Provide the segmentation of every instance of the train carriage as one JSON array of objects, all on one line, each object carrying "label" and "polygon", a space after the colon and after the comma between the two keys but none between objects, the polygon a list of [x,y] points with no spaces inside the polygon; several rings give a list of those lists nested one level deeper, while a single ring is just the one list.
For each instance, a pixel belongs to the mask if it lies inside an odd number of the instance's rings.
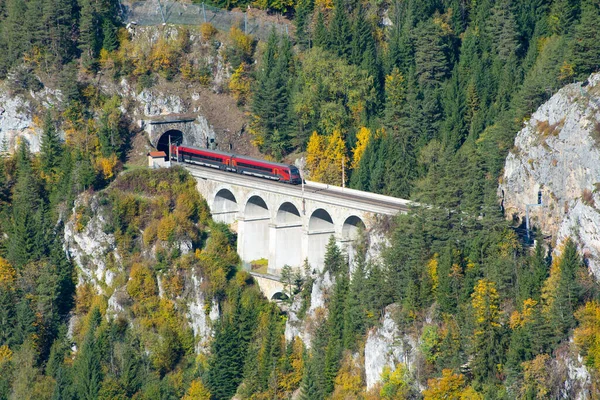
[{"label": "train carriage", "polygon": [[286,183],[297,184],[301,184],[301,177],[299,171],[295,166],[263,160],[251,157],[239,155],[213,150],[193,148],[194,147],[172,145],[171,150],[171,157],[175,159],[179,162],[185,162],[233,172],[281,181]]}]

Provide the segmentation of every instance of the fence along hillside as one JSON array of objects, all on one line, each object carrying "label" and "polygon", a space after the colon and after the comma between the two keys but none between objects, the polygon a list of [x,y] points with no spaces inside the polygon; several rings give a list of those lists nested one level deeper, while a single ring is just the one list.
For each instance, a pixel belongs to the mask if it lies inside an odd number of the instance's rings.
[{"label": "fence along hillside", "polygon": [[245,32],[261,39],[266,39],[274,27],[276,33],[289,35],[287,25],[262,20],[239,11],[229,11],[210,6],[204,3],[195,4],[167,1],[150,0],[122,4],[123,19],[128,23],[144,26],[160,25],[164,23],[178,25],[200,25],[204,23],[210,23],[218,29],[227,31],[233,26],[237,26]]}]

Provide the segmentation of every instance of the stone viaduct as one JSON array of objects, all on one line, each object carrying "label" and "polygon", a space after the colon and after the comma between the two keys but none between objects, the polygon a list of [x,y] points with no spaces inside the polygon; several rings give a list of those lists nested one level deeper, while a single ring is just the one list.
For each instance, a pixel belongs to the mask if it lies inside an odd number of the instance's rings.
[{"label": "stone viaduct", "polygon": [[207,168],[184,164],[197,181],[197,188],[207,201],[214,220],[231,225],[238,235],[237,246],[238,253],[246,268],[259,260],[268,260],[266,271],[262,271],[259,284],[269,298],[282,290],[282,284],[266,283],[267,278],[277,282],[285,264],[300,269],[306,258],[313,269],[322,270],[326,246],[332,234],[340,246],[352,257],[354,242],[360,229],[371,230],[377,215],[392,215],[407,211],[410,202],[406,200],[313,182],[295,186],[274,181]]}]

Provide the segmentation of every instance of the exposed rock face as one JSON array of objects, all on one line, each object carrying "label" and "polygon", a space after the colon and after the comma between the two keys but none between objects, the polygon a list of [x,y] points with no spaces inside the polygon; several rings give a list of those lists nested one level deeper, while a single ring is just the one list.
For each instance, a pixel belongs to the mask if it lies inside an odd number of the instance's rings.
[{"label": "exposed rock face", "polygon": [[196,353],[204,352],[208,350],[209,340],[212,336],[213,332],[213,323],[217,321],[219,317],[219,304],[213,299],[209,313],[206,312],[206,304],[204,292],[201,288],[202,278],[197,278],[195,274],[192,277],[191,297],[188,306],[188,314],[193,332],[195,337],[199,339],[196,345]]},{"label": "exposed rock face", "polygon": [[417,353],[417,340],[409,335],[402,335],[392,317],[396,305],[391,305],[387,307],[380,327],[369,332],[365,346],[365,373],[367,389],[371,389],[375,385],[380,382],[383,369],[387,366],[393,371],[398,363],[404,363],[409,370],[413,369]]},{"label": "exposed rock face", "polygon": [[600,198],[595,191],[600,188],[600,74],[595,74],[590,77],[586,86],[576,82],[563,88],[537,110],[516,137],[515,146],[507,158],[500,188],[504,196],[504,205],[508,215],[525,218],[525,205],[537,203],[537,194],[540,190],[543,195],[543,206],[530,208],[531,221],[556,239],[558,245],[570,236],[577,242],[589,263],[590,268],[596,278],[600,277]]},{"label": "exposed rock face", "polygon": [[111,286],[116,273],[109,269],[106,264],[107,257],[111,252],[116,263],[121,259],[116,249],[116,243],[114,235],[103,232],[106,222],[105,216],[100,211],[98,198],[87,193],[83,193],[75,202],[73,215],[77,216],[77,208],[86,205],[90,208],[92,216],[83,227],[77,217],[70,219],[65,225],[64,232],[65,246],[68,253],[80,270],[79,282],[88,281],[93,284],[99,293],[104,293],[104,288]]},{"label": "exposed rock face", "polygon": [[0,151],[12,151],[18,146],[19,138],[25,139],[29,143],[31,151],[36,152],[40,150],[40,137],[41,129],[34,124],[31,112],[29,111],[30,105],[28,101],[16,96],[14,97],[9,96],[4,90],[0,89]]}]

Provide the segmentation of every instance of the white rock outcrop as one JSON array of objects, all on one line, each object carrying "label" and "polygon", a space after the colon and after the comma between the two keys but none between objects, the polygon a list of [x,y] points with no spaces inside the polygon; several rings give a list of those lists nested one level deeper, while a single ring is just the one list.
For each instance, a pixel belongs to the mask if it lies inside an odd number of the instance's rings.
[{"label": "white rock outcrop", "polygon": [[65,249],[80,271],[79,282],[88,281],[93,284],[99,293],[105,293],[103,288],[112,286],[116,271],[109,270],[106,263],[107,257],[111,252],[117,264],[121,260],[116,248],[116,241],[114,235],[104,232],[106,220],[101,211],[97,197],[84,192],[75,202],[73,211],[74,215],[79,207],[87,205],[91,211],[91,216],[88,222],[82,228],[76,218],[71,218],[65,225],[64,231]]},{"label": "white rock outcrop", "polygon": [[16,149],[19,143],[19,139],[25,139],[29,144],[31,152],[38,152],[40,148],[40,139],[41,129],[34,124],[32,113],[29,111],[30,107],[30,103],[19,96],[11,96],[2,89],[0,89],[0,151],[12,151]]},{"label": "white rock outcrop", "polygon": [[416,360],[418,341],[409,335],[402,334],[392,317],[396,305],[390,305],[386,309],[380,328],[373,329],[369,332],[365,346],[365,374],[367,389],[370,389],[380,382],[383,369],[387,366],[391,371],[395,370],[397,364],[402,363],[410,370],[413,369]]},{"label": "white rock outcrop", "polygon": [[531,221],[545,233],[553,235],[559,245],[569,236],[576,240],[596,278],[600,278],[600,198],[595,192],[600,189],[600,74],[593,74],[585,84],[575,83],[563,88],[537,110],[516,137],[514,148],[507,157],[500,187],[507,215],[524,219],[526,204],[537,204],[537,194],[540,190],[543,195],[543,206],[530,208]]}]

